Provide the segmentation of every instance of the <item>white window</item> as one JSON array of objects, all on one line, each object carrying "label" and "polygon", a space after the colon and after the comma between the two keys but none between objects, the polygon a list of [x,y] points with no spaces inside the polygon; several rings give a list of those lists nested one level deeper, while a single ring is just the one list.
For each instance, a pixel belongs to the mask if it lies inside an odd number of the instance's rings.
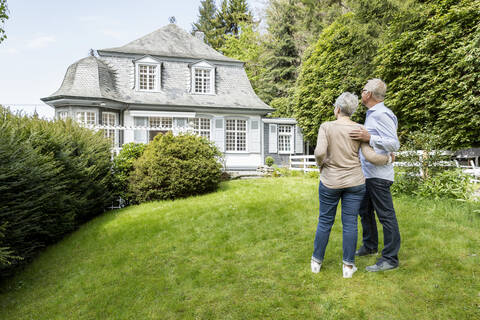
[{"label": "white window", "polygon": [[162,63],[156,59],[148,55],[134,61],[135,67],[135,89],[138,91],[160,91],[161,85],[161,69]]},{"label": "white window", "polygon": [[138,67],[139,73],[138,71],[139,87],[140,90],[153,91],[157,90],[157,82],[158,66],[154,65],[147,65],[139,64]]},{"label": "white window", "polygon": [[196,93],[211,93],[211,70],[207,69],[196,68],[195,70],[194,91]]},{"label": "white window", "polygon": [[68,117],[68,111],[59,111],[57,114],[57,118],[60,120],[64,120],[65,121]]},{"label": "white window", "polygon": [[[102,115],[102,122],[103,126],[112,127],[116,126],[117,124],[117,114],[115,113],[107,112],[103,112]],[[105,129],[104,130],[104,136],[107,138],[111,139],[114,144],[116,144],[117,139],[116,138],[116,130],[112,128],[107,128]]]},{"label": "white window", "polygon": [[206,61],[201,61],[196,63],[191,66],[191,81],[192,79],[191,86],[191,92],[195,94],[214,94],[215,90],[215,67],[211,64]]},{"label": "white window", "polygon": [[77,118],[77,122],[84,125],[95,125],[96,123],[96,114],[95,112],[87,111],[83,111],[81,112],[77,112],[76,114]]},{"label": "white window", "polygon": [[[148,142],[147,135],[147,130],[146,130],[148,118],[146,117],[134,117],[134,128],[135,126],[134,135],[134,142],[139,143],[146,143]],[[143,126],[146,129],[142,129]]]},{"label": "white window", "polygon": [[207,118],[191,118],[190,120],[189,118],[189,123],[193,128],[193,132],[198,135],[204,137],[209,140],[210,140],[211,121]]},{"label": "white window", "polygon": [[165,130],[172,130],[173,119],[170,117],[149,117],[149,126],[153,128],[157,128]]},{"label": "white window", "polygon": [[278,149],[279,153],[292,153],[293,151],[293,126],[291,125],[279,125],[278,128]]},{"label": "white window", "polygon": [[226,126],[225,130],[226,136],[226,151],[246,151],[246,145],[247,125],[247,121],[238,119],[226,119]]}]

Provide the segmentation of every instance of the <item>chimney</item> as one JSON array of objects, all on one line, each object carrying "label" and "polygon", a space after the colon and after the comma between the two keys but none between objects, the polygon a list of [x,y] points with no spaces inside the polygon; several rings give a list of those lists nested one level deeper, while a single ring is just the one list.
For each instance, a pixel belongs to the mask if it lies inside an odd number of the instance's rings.
[{"label": "chimney", "polygon": [[195,31],[195,37],[203,42],[205,42],[205,36],[204,32],[200,31]]}]

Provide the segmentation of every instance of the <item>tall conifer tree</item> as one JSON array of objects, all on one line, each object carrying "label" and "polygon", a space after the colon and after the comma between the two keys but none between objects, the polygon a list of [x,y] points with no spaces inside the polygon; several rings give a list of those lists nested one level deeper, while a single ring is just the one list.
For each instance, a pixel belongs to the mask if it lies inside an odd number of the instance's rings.
[{"label": "tall conifer tree", "polygon": [[220,48],[223,43],[221,40],[225,31],[219,23],[217,15],[217,8],[214,0],[202,0],[200,3],[198,21],[192,24],[192,29],[193,33],[197,31],[202,31],[205,35],[206,42],[215,49]]}]

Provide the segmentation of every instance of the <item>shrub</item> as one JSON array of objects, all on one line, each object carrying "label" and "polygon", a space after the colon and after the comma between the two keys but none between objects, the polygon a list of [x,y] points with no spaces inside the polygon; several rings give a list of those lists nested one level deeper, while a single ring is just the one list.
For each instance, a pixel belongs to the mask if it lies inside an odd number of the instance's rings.
[{"label": "shrub", "polygon": [[454,170],[446,170],[430,178],[423,181],[415,192],[416,195],[426,198],[443,199],[441,198],[464,199],[468,199],[472,193],[472,187],[470,183],[470,176],[464,173],[459,168]]},{"label": "shrub", "polygon": [[170,199],[205,193],[216,190],[221,179],[221,171],[222,165],[220,161],[222,155],[215,146],[204,138],[189,134],[183,134],[176,136],[169,133],[163,135],[158,135],[146,148],[142,155],[134,164],[134,170],[131,175],[129,188],[136,202],[142,202],[155,200]]},{"label": "shrub", "polygon": [[480,82],[478,75],[480,71],[480,1],[463,0],[459,1],[443,0],[432,0],[427,2],[423,9],[410,18],[400,15],[392,19],[389,31],[391,39],[382,47],[377,56],[377,74],[389,85],[387,104],[399,118],[399,135],[402,139],[406,133],[416,130],[422,130],[429,125],[432,131],[439,135],[442,148],[454,149],[480,144],[480,117],[479,113],[480,97],[478,89]]},{"label": "shrub", "polygon": [[[15,256],[27,261],[40,249],[57,240],[67,233],[73,230],[81,223],[101,213],[111,199],[111,176],[110,143],[103,135],[81,127],[71,121],[48,122],[40,119],[17,116],[0,107],[0,195],[0,217],[4,236],[1,240],[1,246],[11,257]],[[8,263],[4,260],[0,265],[0,276],[8,275],[20,263],[20,259],[9,259]]]},{"label": "shrub", "polygon": [[121,151],[119,153],[114,159],[113,163],[114,183],[115,196],[120,197],[128,203],[132,200],[133,196],[128,189],[128,182],[130,174],[134,168],[134,161],[138,159],[143,153],[146,146],[146,144],[137,143],[133,143],[124,144]]},{"label": "shrub", "polygon": [[273,165],[275,161],[274,160],[271,156],[268,156],[267,158],[266,156],[265,163],[268,167],[272,167],[272,165]]}]

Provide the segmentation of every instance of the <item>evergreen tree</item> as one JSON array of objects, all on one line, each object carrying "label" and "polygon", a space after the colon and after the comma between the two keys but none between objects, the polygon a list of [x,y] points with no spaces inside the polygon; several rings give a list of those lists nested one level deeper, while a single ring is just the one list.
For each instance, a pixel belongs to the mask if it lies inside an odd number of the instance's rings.
[{"label": "evergreen tree", "polygon": [[205,35],[206,42],[215,49],[218,49],[221,45],[222,41],[220,40],[225,32],[221,25],[218,24],[217,9],[215,4],[215,0],[202,0],[200,4],[199,11],[198,21],[192,24],[192,33],[199,31],[203,32]]},{"label": "evergreen tree", "polygon": [[217,8],[214,0],[202,0],[199,9],[199,20],[192,25],[194,33],[196,30],[204,32],[207,43],[215,49],[219,51],[224,44],[226,35],[233,35],[238,37],[241,31],[240,24],[248,25],[253,23],[253,16],[248,7],[248,4],[246,0],[223,0],[220,5],[220,8]]},{"label": "evergreen tree", "polygon": [[250,25],[253,21],[253,16],[249,8],[246,0],[229,0],[228,7],[228,12],[227,26],[226,33],[238,36],[240,32],[240,24],[246,25]]},{"label": "evergreen tree", "polygon": [[265,52],[262,58],[263,63],[266,69],[262,77],[260,87],[266,102],[271,104],[276,109],[275,116],[283,116],[287,117],[293,115],[290,99],[297,75],[297,71],[300,61],[299,55],[295,45],[294,36],[295,32],[294,28],[296,8],[294,0],[275,0],[270,3],[267,14],[268,30],[268,35],[265,47]]}]

